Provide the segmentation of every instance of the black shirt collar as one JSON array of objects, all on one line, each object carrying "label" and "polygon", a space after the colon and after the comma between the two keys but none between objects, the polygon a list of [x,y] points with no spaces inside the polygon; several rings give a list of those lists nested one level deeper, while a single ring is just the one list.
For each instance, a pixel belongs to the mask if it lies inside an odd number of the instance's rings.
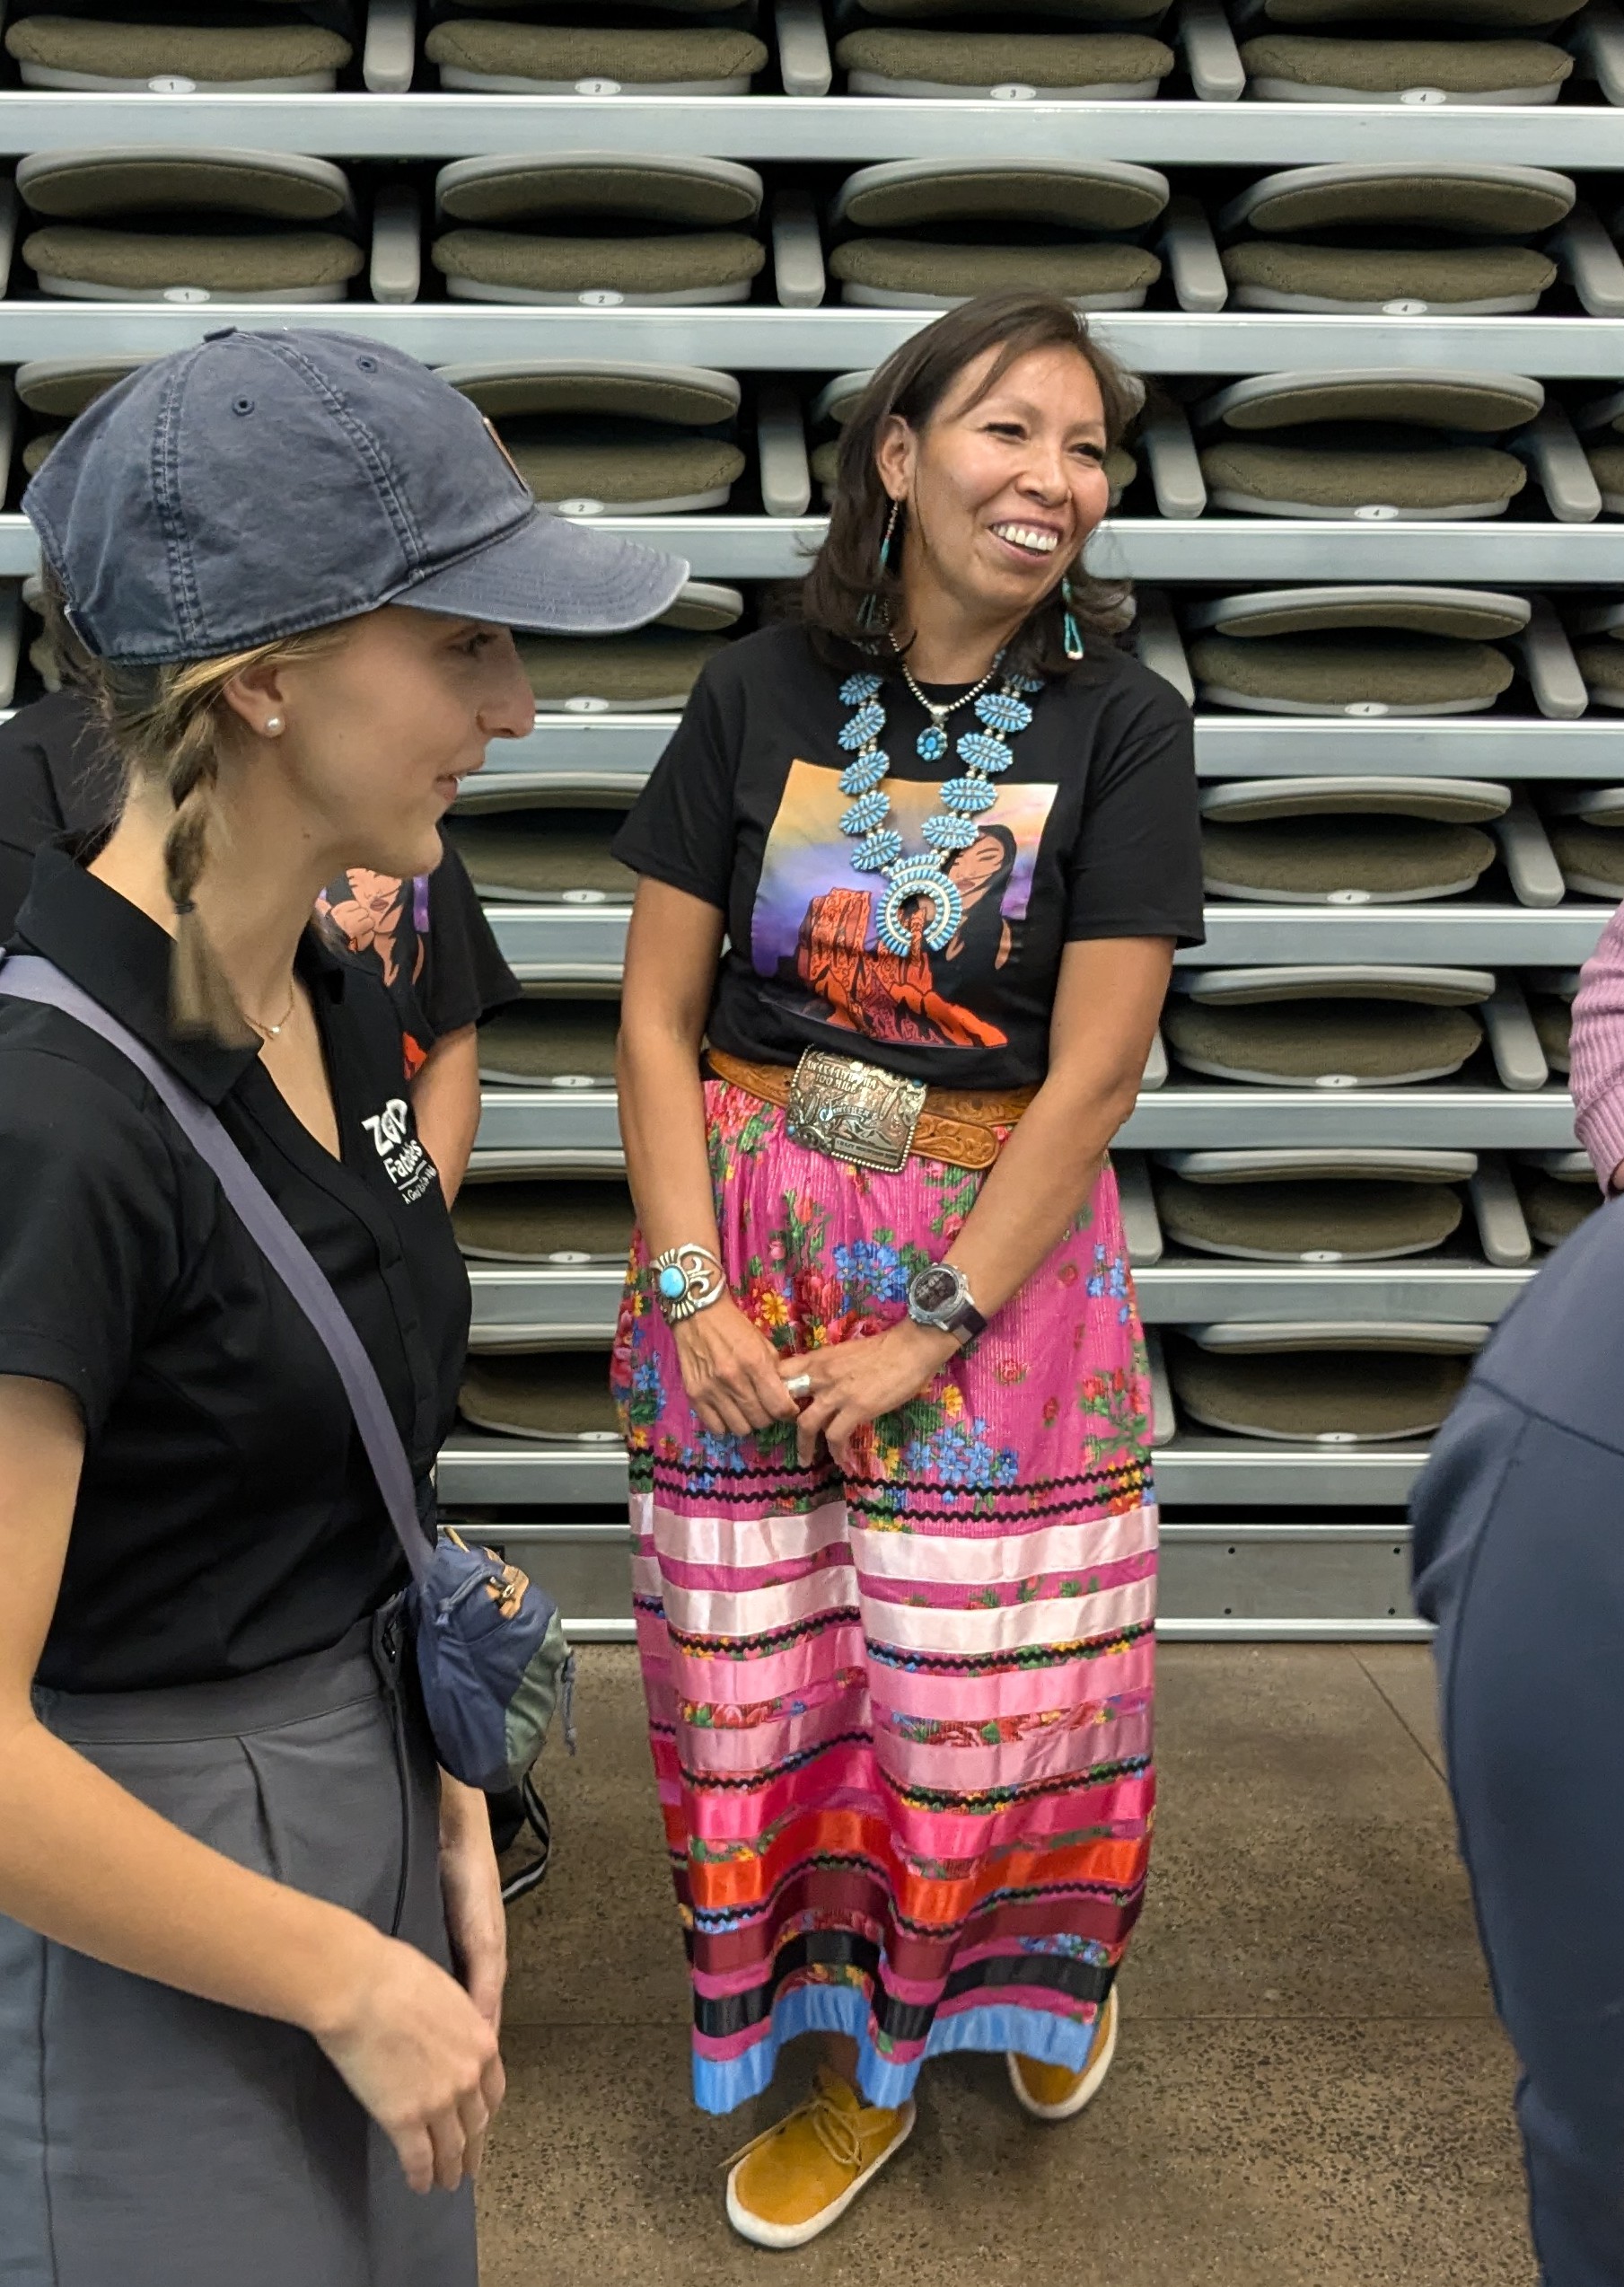
[{"label": "black shirt collar", "polygon": [[[208,1104],[217,1105],[259,1058],[258,1043],[241,1048],[173,1034],[169,1019],[171,937],[151,918],[84,868],[83,861],[105,834],[59,837],[36,851],[28,895],[18,918],[13,948],[41,954],[117,1017]],[[346,967],[311,928],[303,934],[296,966],[311,991],[335,1002],[343,998]]]}]

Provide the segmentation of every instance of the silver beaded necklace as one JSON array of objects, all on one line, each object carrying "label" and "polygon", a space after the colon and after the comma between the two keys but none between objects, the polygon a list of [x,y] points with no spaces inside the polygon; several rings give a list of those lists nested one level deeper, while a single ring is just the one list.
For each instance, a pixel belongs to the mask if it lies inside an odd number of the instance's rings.
[{"label": "silver beaded necklace", "polygon": [[945,705],[932,701],[926,695],[900,650],[897,654],[898,665],[908,690],[929,718],[926,728],[918,734],[915,748],[921,760],[930,764],[941,761],[949,751],[944,726],[949,717],[959,708],[973,702],[990,684],[997,673],[1004,654],[1001,649],[985,675]]}]

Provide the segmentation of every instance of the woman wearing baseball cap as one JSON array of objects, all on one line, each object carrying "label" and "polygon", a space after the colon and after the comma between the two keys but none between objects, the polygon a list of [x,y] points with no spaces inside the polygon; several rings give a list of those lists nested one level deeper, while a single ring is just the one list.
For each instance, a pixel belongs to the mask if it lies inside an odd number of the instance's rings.
[{"label": "woman wearing baseball cap", "polygon": [[[501,1913],[483,1799],[437,1770],[396,1604],[407,1571],[331,1358],[137,1065],[62,1007],[10,996],[0,967],[0,2111],[1,2270],[19,2287],[469,2287],[477,2277],[470,2183],[503,2084],[496,2041],[505,1964]],[[543,515],[470,403],[412,359],[367,340],[318,331],[221,334],[129,376],[78,419],[24,496],[53,590],[93,664],[97,699],[127,775],[123,813],[100,844],[41,850],[12,951],[49,962],[208,1106],[319,1266],[369,1356],[422,1489],[452,1414],[470,1313],[465,1273],[399,1078],[399,1029],[381,982],[333,955],[308,925],[318,891],[348,864],[408,877],[435,864],[439,820],[492,738],[525,734],[534,712],[509,629],[609,632],[653,620],[672,602],[688,567]]]}]

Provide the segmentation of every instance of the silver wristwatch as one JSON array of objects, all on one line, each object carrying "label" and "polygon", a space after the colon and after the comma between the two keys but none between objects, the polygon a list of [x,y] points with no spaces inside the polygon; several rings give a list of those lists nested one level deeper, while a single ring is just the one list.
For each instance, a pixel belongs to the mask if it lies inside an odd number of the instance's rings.
[{"label": "silver wristwatch", "polygon": [[907,1291],[907,1313],[915,1323],[970,1339],[983,1332],[988,1321],[975,1306],[966,1275],[956,1266],[944,1262],[928,1265],[912,1275]]}]

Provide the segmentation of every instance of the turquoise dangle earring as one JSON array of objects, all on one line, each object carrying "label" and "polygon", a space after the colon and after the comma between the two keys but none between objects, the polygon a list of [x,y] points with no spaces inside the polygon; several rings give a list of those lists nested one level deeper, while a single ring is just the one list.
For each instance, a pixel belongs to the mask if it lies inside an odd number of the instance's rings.
[{"label": "turquoise dangle earring", "polygon": [[1063,627],[1063,643],[1067,657],[1074,662],[1082,660],[1085,655],[1084,643],[1075,615],[1074,600],[1069,574],[1062,578],[1060,592],[1064,608]]},{"label": "turquoise dangle earring", "polygon": [[[878,552],[878,571],[882,577],[892,570],[891,559],[902,503],[893,498]],[[873,629],[884,624],[876,594],[872,592],[865,600],[859,613],[860,624],[866,629]]]}]

